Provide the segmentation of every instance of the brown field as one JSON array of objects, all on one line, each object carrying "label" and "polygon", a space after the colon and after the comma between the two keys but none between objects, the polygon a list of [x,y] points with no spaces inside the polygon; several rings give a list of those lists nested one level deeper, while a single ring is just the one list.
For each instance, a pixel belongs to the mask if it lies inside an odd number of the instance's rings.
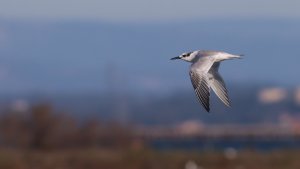
[{"label": "brown field", "polygon": [[[144,135],[138,134],[132,126],[124,126],[114,122],[103,122],[93,119],[82,122],[78,122],[75,118],[62,114],[55,113],[50,105],[36,105],[29,112],[25,113],[8,112],[0,115],[0,169],[300,169],[300,151],[295,150],[267,151],[251,151],[246,149],[241,151],[237,151],[229,148],[225,152],[221,151],[180,151],[176,150],[160,151],[151,148],[148,143],[155,138],[154,136],[143,130]],[[177,135],[172,134],[166,138],[172,138]],[[157,135],[161,137],[166,135]]]},{"label": "brown field", "polygon": [[230,159],[225,157],[222,152],[189,152],[173,151],[161,152],[150,150],[105,150],[88,148],[90,149],[43,151],[39,150],[35,151],[31,150],[25,151],[4,149],[0,150],[0,168],[3,169],[170,169],[186,169],[184,168],[194,169],[196,163],[199,169],[280,169],[300,169],[300,151],[285,151],[263,152],[246,151],[238,152],[236,158]]}]

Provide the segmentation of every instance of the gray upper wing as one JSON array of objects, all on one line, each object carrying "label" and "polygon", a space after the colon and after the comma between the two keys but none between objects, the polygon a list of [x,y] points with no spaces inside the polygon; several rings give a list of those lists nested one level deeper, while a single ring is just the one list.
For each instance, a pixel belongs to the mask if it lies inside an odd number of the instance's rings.
[{"label": "gray upper wing", "polygon": [[209,80],[208,76],[208,72],[212,65],[213,65],[214,61],[208,57],[204,58],[199,59],[197,62],[196,62],[191,65],[190,74],[191,81],[195,91],[197,97],[199,101],[206,110],[208,113],[210,110],[209,99],[210,93]]},{"label": "gray upper wing", "polygon": [[220,62],[215,62],[211,68],[208,73],[209,79],[209,84],[212,89],[220,99],[226,106],[230,107],[231,104],[229,98],[225,83],[223,79],[219,73],[218,74],[219,65],[220,67]]}]

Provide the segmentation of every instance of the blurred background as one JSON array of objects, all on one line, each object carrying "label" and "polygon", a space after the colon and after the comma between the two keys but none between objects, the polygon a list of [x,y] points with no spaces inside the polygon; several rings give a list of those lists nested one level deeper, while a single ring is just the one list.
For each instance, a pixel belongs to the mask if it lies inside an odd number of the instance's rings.
[{"label": "blurred background", "polygon": [[[189,0],[185,1],[173,0],[129,0],[125,1],[111,0],[26,0],[0,0],[0,168],[27,169],[41,168],[78,169],[84,168],[137,169],[144,168],[155,169],[166,168],[191,169],[232,168],[236,169],[257,168],[300,168],[299,156],[300,152],[300,80],[299,76],[300,48],[300,0],[262,0],[243,1]],[[244,59],[227,61],[222,64],[220,71],[227,84],[233,108],[227,108],[213,95],[211,101],[211,113],[206,113],[196,99],[188,74],[189,63],[168,60],[182,53],[201,49],[220,50],[235,54],[245,54]]]}]

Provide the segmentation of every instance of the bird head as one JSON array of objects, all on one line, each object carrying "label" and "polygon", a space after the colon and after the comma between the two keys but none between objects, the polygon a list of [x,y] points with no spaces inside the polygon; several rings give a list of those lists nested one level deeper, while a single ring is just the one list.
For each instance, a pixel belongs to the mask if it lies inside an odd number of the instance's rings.
[{"label": "bird head", "polygon": [[194,56],[193,52],[187,52],[189,53],[184,53],[179,56],[171,58],[171,60],[174,60],[179,59],[184,60],[190,62],[195,58],[195,54]]}]

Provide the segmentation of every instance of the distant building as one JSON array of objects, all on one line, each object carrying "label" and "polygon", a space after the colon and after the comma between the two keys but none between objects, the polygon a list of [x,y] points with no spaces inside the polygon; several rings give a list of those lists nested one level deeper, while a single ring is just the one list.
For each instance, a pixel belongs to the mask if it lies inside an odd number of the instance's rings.
[{"label": "distant building", "polygon": [[[287,98],[287,91],[285,89],[277,87],[272,87],[270,88],[266,88],[261,90],[258,94],[258,98],[261,103],[269,104],[276,103],[280,102]],[[299,96],[300,97],[300,93]],[[300,98],[298,99],[300,100]]]},{"label": "distant building", "polygon": [[193,120],[189,120],[187,121],[186,121],[182,123],[177,126],[177,130],[178,134],[183,135],[196,135],[202,132],[200,131],[203,131],[204,125],[204,124],[199,121]]},{"label": "distant building", "polygon": [[24,112],[28,111],[30,106],[29,107],[29,103],[25,100],[19,99],[14,101],[13,101],[11,105],[11,110],[15,112]]},{"label": "distant building", "polygon": [[296,104],[300,105],[300,87],[299,87],[295,90],[294,95],[294,99]]}]

